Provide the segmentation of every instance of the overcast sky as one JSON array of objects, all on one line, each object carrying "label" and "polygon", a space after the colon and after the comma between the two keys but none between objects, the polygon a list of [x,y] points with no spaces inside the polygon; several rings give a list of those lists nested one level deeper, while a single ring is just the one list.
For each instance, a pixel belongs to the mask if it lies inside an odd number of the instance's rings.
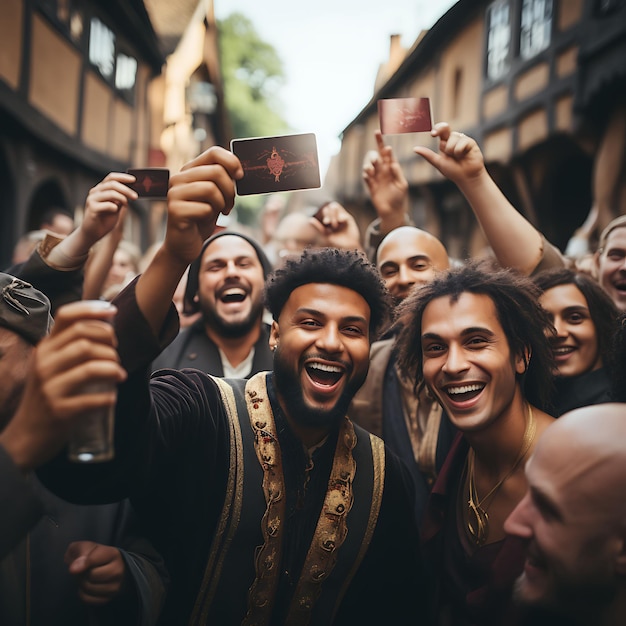
[{"label": "overcast sky", "polygon": [[287,81],[281,93],[287,122],[298,132],[315,132],[323,175],[331,157],[340,147],[338,136],[371,98],[378,66],[388,59],[390,35],[401,34],[403,47],[410,47],[421,30],[428,28],[453,4],[454,0],[321,0],[312,3],[295,0],[214,0],[216,17],[220,19],[236,11],[243,13],[251,20],[260,36],[275,47],[284,64]]}]

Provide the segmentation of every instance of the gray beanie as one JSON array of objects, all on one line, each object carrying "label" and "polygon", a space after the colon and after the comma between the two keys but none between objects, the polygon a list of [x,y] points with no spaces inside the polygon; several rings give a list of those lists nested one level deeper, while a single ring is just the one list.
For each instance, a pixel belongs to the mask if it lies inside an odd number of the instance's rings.
[{"label": "gray beanie", "polygon": [[26,282],[8,274],[0,273],[0,326],[8,329],[20,335],[30,343],[35,345],[48,334],[53,324],[53,320],[50,314],[50,301],[45,295]]}]

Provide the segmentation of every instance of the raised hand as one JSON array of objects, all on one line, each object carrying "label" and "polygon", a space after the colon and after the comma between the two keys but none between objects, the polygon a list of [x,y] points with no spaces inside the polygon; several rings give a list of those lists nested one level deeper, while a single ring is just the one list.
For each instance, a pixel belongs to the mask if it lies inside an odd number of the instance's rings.
[{"label": "raised hand", "polygon": [[443,122],[435,125],[431,132],[431,136],[439,138],[439,154],[423,146],[416,146],[413,151],[424,158],[447,178],[456,183],[460,188],[486,173],[483,155],[476,141],[460,132],[452,131],[448,123]]},{"label": "raised hand", "polygon": [[80,226],[88,237],[95,243],[114,228],[118,222],[119,213],[122,208],[127,209],[129,200],[137,199],[137,193],[126,185],[135,181],[135,177],[125,173],[111,172],[99,183],[90,190],[86,200],[84,217]]},{"label": "raised hand", "polygon": [[382,222],[391,221],[394,227],[403,224],[408,208],[408,183],[399,164],[395,158],[391,146],[385,145],[380,131],[376,131],[375,135],[377,146],[377,151],[370,151],[366,157],[363,166],[363,179],[366,185],[372,202]]},{"label": "raised hand", "polygon": [[219,213],[228,214],[234,205],[235,189],[234,180],[243,176],[243,170],[238,158],[230,152],[220,147],[212,147],[184,166],[180,173],[171,176],[168,197],[168,222],[164,246],[170,254],[186,264],[191,263],[198,255],[205,239],[212,235]]},{"label": "raised hand", "polygon": [[[430,133],[435,137],[439,137],[439,153],[421,146],[414,147],[414,152],[422,156],[445,176],[456,184],[469,203],[499,263],[504,267],[513,268],[527,276],[533,272],[542,258],[544,245],[542,235],[507,199],[491,177],[485,167],[483,155],[476,141],[462,133],[451,130],[448,123],[437,123]],[[510,245],[513,239],[517,245]]]}]

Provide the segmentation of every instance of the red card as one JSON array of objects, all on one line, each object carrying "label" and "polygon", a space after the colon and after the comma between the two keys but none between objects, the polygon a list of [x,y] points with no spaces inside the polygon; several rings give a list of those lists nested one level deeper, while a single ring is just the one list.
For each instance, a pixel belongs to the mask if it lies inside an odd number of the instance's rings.
[{"label": "red card", "polygon": [[380,128],[383,134],[396,134],[418,132],[429,132],[432,128],[431,114],[429,98],[398,98],[394,99],[384,99],[378,101],[378,108]]},{"label": "red card", "polygon": [[127,173],[135,176],[136,182],[128,185],[141,197],[148,198],[166,198],[169,184],[169,170],[162,168],[145,168],[141,169],[128,169]]},{"label": "red card", "polygon": [[319,188],[321,185],[316,140],[315,134],[303,134],[232,140],[230,149],[240,159],[244,172],[243,178],[235,182],[238,195],[264,194],[285,191]]}]

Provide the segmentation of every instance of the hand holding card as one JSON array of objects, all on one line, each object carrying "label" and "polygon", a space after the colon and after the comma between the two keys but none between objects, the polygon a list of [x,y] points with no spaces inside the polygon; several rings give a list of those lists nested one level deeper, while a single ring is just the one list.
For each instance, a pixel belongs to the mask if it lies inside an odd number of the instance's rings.
[{"label": "hand holding card", "polygon": [[248,195],[317,188],[321,187],[319,165],[315,134],[304,134],[232,140],[230,149],[240,159],[245,175],[236,182],[237,195]]},{"label": "hand holding card", "polygon": [[165,199],[167,195],[169,183],[169,170],[164,168],[144,168],[140,169],[128,169],[127,173],[136,177],[135,183],[129,183],[128,186],[134,190],[140,198],[160,198]]},{"label": "hand holding card", "polygon": [[417,132],[429,132],[432,128],[431,115],[429,98],[398,98],[394,99],[384,99],[378,101],[378,108],[380,128],[383,134],[397,134]]}]

